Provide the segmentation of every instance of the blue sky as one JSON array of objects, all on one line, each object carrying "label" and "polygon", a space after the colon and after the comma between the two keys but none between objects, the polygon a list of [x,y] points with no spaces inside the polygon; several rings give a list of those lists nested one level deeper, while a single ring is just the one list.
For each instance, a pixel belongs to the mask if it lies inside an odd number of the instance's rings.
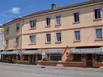
[{"label": "blue sky", "polygon": [[28,14],[38,11],[45,10],[46,9],[50,9],[51,4],[54,3],[59,7],[67,5],[76,3],[86,1],[88,0],[0,0],[0,24],[4,24],[4,23],[8,22],[14,18],[15,18],[27,15]]}]

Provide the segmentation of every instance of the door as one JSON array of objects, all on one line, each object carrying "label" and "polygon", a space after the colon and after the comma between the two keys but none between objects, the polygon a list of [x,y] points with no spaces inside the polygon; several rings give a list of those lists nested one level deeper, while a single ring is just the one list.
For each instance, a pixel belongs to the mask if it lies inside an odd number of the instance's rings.
[{"label": "door", "polygon": [[86,59],[87,63],[87,67],[92,67],[93,65],[92,58],[92,54],[88,54],[87,57],[87,61]]},{"label": "door", "polygon": [[36,60],[36,59],[35,55],[31,55],[30,64],[35,64]]}]

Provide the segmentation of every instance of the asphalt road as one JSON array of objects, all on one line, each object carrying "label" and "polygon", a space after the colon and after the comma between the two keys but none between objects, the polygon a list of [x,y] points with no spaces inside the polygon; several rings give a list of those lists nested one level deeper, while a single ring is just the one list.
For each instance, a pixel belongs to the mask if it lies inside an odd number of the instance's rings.
[{"label": "asphalt road", "polygon": [[102,69],[92,68],[84,68],[70,67],[54,67],[46,66],[46,68],[41,68],[41,66],[29,65],[14,64],[2,63],[0,63],[0,77],[103,77],[103,67]]}]

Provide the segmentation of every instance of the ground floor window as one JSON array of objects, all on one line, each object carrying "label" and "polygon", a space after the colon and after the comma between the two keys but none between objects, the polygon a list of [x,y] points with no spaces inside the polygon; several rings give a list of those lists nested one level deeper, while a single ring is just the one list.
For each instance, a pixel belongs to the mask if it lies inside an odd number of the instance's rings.
[{"label": "ground floor window", "polygon": [[72,57],[73,57],[71,61],[76,62],[81,62],[82,60],[81,54],[73,54]]},{"label": "ground floor window", "polygon": [[38,54],[37,56],[38,60],[41,60],[42,59],[42,55]]},{"label": "ground floor window", "polygon": [[103,62],[103,55],[97,55],[97,62]]},{"label": "ground floor window", "polygon": [[24,60],[28,60],[28,55],[25,55],[24,58]]},{"label": "ground floor window", "polygon": [[17,55],[16,58],[18,60],[20,60],[20,55]]},{"label": "ground floor window", "polygon": [[61,61],[61,57],[63,56],[59,55],[50,55],[50,61]]}]

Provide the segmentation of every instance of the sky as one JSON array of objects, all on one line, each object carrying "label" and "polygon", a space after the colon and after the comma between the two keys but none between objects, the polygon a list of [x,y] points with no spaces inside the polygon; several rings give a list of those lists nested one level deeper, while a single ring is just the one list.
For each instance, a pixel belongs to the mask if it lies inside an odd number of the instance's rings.
[{"label": "sky", "polygon": [[1,25],[12,20],[12,19],[24,16],[35,12],[44,10],[49,9],[51,8],[51,4],[54,3],[58,6],[56,7],[59,7],[72,4],[81,2],[86,1],[88,0],[0,0],[0,25]]}]

